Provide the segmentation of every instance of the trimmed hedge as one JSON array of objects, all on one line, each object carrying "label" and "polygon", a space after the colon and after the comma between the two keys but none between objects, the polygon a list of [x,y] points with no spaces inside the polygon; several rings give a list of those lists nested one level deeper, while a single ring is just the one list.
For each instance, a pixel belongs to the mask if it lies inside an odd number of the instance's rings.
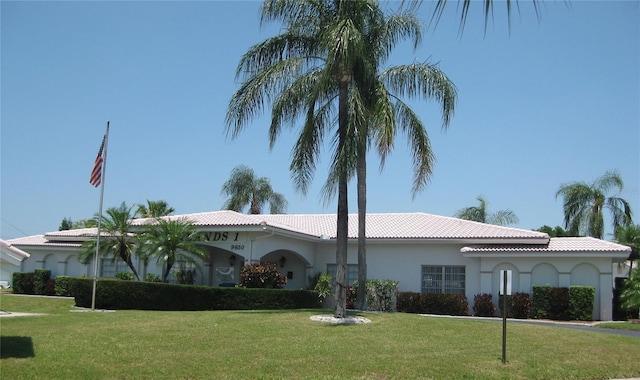
[{"label": "trimmed hedge", "polygon": [[593,309],[595,301],[595,288],[584,286],[576,286],[557,288],[549,286],[533,286],[533,291],[532,310],[534,318],[541,319],[568,320],[592,320],[593,316]]},{"label": "trimmed hedge", "polygon": [[47,269],[35,269],[34,274],[34,291],[36,295],[41,295],[45,294],[45,287],[47,283],[51,278],[51,271]]},{"label": "trimmed hedge", "polygon": [[465,295],[455,294],[421,293],[413,292],[398,292],[396,310],[400,312],[443,315],[457,315],[468,316],[468,302]]},{"label": "trimmed hedge", "polygon": [[13,282],[13,294],[35,294],[34,289],[34,273],[18,272],[14,272],[12,280]]},{"label": "trimmed hedge", "polygon": [[55,282],[54,291],[56,296],[72,297],[73,295],[71,288],[75,277],[63,276],[58,276],[55,278]]},{"label": "trimmed hedge", "polygon": [[[174,311],[223,310],[284,309],[315,308],[320,307],[317,293],[313,291],[301,290],[269,289],[256,289],[200,286],[107,279],[100,279],[97,284],[96,291],[96,307],[102,309],[170,310]],[[83,278],[75,278],[72,284],[71,290],[74,295],[77,307],[91,307],[93,279]]]},{"label": "trimmed hedge", "polygon": [[570,306],[570,311],[571,319],[578,320],[593,320],[593,311],[595,300],[595,288],[587,286],[572,286],[569,288]]}]

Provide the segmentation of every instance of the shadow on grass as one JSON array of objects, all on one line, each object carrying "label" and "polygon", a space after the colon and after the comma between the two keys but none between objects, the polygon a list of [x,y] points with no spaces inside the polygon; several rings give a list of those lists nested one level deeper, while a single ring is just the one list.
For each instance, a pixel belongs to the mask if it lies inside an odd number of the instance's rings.
[{"label": "shadow on grass", "polygon": [[0,348],[1,346],[0,355],[0,359],[11,358],[26,358],[35,357],[35,354],[33,346],[32,338],[30,337],[4,336],[0,336]]}]

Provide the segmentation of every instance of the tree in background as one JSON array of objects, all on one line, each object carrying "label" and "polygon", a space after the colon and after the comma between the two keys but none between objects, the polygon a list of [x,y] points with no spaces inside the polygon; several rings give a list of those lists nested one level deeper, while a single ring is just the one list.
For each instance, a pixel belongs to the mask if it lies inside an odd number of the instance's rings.
[{"label": "tree in background", "polygon": [[157,201],[153,201],[147,200],[147,205],[141,204],[137,205],[136,217],[145,218],[154,218],[171,215],[175,211],[173,207],[170,207],[166,201],[162,200]]},{"label": "tree in background", "polygon": [[72,225],[72,229],[93,228],[97,227],[97,220],[95,219],[82,219],[75,221]]},{"label": "tree in background", "polygon": [[536,231],[546,233],[551,237],[569,237],[576,236],[571,234],[565,230],[560,226],[555,226],[557,227],[553,228],[547,225],[545,225],[534,231]]},{"label": "tree in background", "polygon": [[73,224],[72,219],[64,217],[59,227],[58,231],[69,230],[73,228]]},{"label": "tree in background", "polygon": [[631,252],[628,258],[630,262],[629,276],[631,276],[631,271],[633,267],[633,261],[640,259],[640,225],[635,225],[621,226],[617,231],[615,237],[615,241],[620,244],[628,246],[631,248]]},{"label": "tree in background", "polygon": [[158,263],[162,264],[163,269],[162,278],[162,282],[167,282],[172,269],[176,264],[181,265],[185,263],[189,263],[197,266],[199,262],[195,259],[202,259],[206,257],[207,253],[204,249],[195,243],[202,241],[202,237],[195,227],[192,222],[184,218],[175,219],[165,218],[156,218],[152,221],[145,224],[143,232],[139,235],[140,247],[139,254],[144,258],[145,262],[150,258],[156,258]]},{"label": "tree in background", "polygon": [[270,184],[270,180],[265,177],[256,177],[253,170],[244,165],[239,165],[233,169],[230,178],[223,185],[221,193],[230,197],[225,203],[223,207],[225,209],[241,212],[244,207],[249,205],[249,214],[261,214],[263,206],[268,203],[270,207],[270,213],[273,214],[285,213],[287,206],[287,202],[283,195],[274,191]]},{"label": "tree in background", "polygon": [[[602,239],[604,235],[604,210],[606,209],[610,212],[615,236],[619,228],[623,226],[628,226],[632,224],[632,211],[628,201],[617,196],[624,188],[623,180],[617,171],[607,171],[604,175],[598,178],[591,184],[583,182],[574,182],[561,185],[556,194],[556,198],[563,197],[564,224],[567,230],[576,236],[589,236]],[[613,195],[608,195],[614,190],[618,191]]]},{"label": "tree in background", "polygon": [[[106,210],[106,215],[102,215],[101,226],[100,255],[112,255],[115,260],[120,260],[128,266],[137,280],[141,280],[140,279],[132,259],[133,253],[137,245],[134,234],[130,232],[131,222],[133,215],[132,210],[134,206],[127,206],[124,201],[119,207],[113,207]],[[96,241],[90,240],[82,243],[82,253],[79,255],[82,262],[86,263],[95,255]],[[97,226],[99,216],[95,215],[94,219]]]},{"label": "tree in background", "polygon": [[488,214],[488,203],[482,196],[478,196],[479,206],[473,206],[461,209],[455,215],[455,217],[466,220],[503,226],[518,223],[518,219],[514,212],[510,209],[500,210],[492,214]]}]

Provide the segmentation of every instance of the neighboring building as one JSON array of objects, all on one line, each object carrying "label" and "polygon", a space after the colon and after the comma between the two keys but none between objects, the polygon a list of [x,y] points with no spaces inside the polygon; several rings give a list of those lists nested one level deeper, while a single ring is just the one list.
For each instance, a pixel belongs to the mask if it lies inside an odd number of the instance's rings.
[{"label": "neighboring building", "polygon": [[30,257],[30,255],[26,252],[13,246],[4,240],[0,240],[0,288],[7,288],[11,286],[13,274],[15,272],[20,271],[22,261]]},{"label": "neighboring building", "polygon": [[[367,215],[367,278],[398,280],[400,291],[451,293],[465,294],[472,308],[474,295],[481,293],[491,293],[497,301],[500,269],[512,270],[512,291],[530,293],[534,285],[548,285],[566,287],[573,285],[593,286],[596,290],[594,319],[610,320],[612,315],[612,286],[614,279],[613,266],[625,261],[631,252],[629,247],[593,238],[550,238],[546,233],[492,225],[423,213],[383,213]],[[258,262],[273,262],[288,279],[287,288],[306,288],[310,277],[325,271],[335,276],[336,214],[311,215],[267,214],[247,215],[231,211],[216,211],[167,217],[172,218],[189,218],[206,237],[201,244],[210,255],[203,263],[196,279],[198,284],[213,285],[237,283],[242,264]],[[93,265],[79,263],[78,256],[81,242],[95,237],[98,231],[94,228],[52,232],[47,234],[11,240],[11,244],[30,253],[32,257],[22,263],[22,270],[31,272],[38,268],[51,269],[52,275],[93,276]],[[357,216],[352,214],[349,219],[348,280],[350,284],[357,279]],[[111,277],[118,271],[127,271],[126,265],[104,257],[100,263],[100,276]],[[152,259],[146,269],[139,259],[136,268],[143,278],[148,273],[160,274],[161,270]],[[137,219],[132,222],[134,232],[144,226],[148,219]]]}]

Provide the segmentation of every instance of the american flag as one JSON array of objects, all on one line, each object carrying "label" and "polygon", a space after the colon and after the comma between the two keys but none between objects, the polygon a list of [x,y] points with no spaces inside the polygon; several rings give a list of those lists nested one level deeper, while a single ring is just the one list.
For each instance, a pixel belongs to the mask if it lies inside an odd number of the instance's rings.
[{"label": "american flag", "polygon": [[102,176],[102,168],[104,159],[103,154],[106,138],[106,134],[104,136],[92,170],[89,183],[95,187],[97,187],[101,184]]}]

